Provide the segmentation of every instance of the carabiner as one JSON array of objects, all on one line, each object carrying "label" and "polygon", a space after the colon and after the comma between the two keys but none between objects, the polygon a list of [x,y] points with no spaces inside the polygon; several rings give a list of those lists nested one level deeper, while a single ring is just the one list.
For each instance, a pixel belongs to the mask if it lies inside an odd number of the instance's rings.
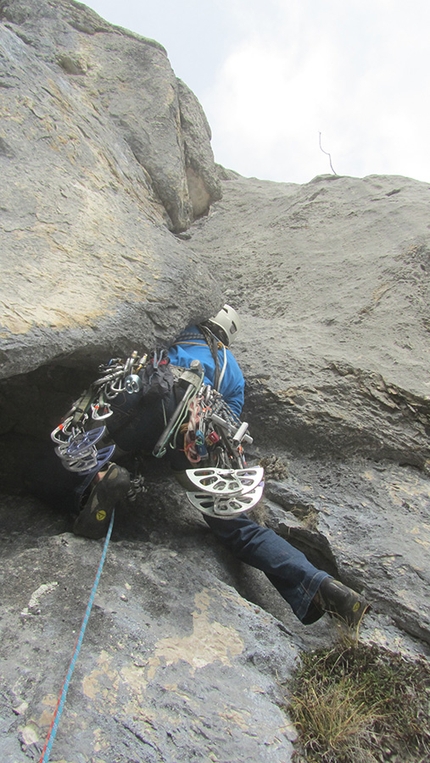
[{"label": "carabiner", "polygon": [[68,428],[73,419],[73,416],[70,416],[55,429],[51,433],[51,440],[59,445],[63,445],[69,442],[70,437],[73,435],[73,429],[69,432]]},{"label": "carabiner", "polygon": [[92,417],[93,420],[102,420],[110,417],[113,413],[110,403],[106,402],[100,402],[100,400],[96,403],[91,405]]},{"label": "carabiner", "polygon": [[104,393],[108,399],[113,399],[125,389],[123,376],[120,377],[107,384],[104,389]]}]

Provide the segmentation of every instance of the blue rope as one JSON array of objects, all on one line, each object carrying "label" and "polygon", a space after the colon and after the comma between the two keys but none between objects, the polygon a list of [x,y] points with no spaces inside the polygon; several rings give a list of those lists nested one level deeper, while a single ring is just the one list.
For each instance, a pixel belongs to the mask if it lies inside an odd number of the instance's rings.
[{"label": "blue rope", "polygon": [[47,763],[48,761],[65,703],[71,679],[79,654],[88,622],[104,564],[113,527],[115,510],[113,510],[108,531],[106,537],[103,550],[95,580],[92,589],[75,648],[63,685],[62,691],[58,701],[47,737],[39,763]]}]

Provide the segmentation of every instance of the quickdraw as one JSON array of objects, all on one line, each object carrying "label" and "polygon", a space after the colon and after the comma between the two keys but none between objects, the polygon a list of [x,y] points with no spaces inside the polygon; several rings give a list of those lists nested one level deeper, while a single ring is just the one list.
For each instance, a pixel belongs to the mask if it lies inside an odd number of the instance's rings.
[{"label": "quickdraw", "polygon": [[106,427],[103,425],[97,428],[89,429],[91,421],[103,421],[112,415],[111,401],[124,391],[129,394],[134,394],[140,391],[142,383],[139,374],[147,361],[147,355],[140,357],[135,350],[126,361],[116,358],[112,359],[105,365],[99,367],[100,375],[73,405],[61,424],[52,431],[51,438],[56,445],[55,451],[67,470],[85,475],[101,469],[104,464],[112,458],[115,448],[113,444],[100,449],[96,447],[106,433]]},{"label": "quickdraw", "polygon": [[184,451],[190,463],[199,463],[202,458],[206,458],[208,453],[203,432],[199,427],[199,424],[202,412],[202,405],[200,397],[191,401],[189,405],[189,418],[184,437]]},{"label": "quickdraw", "polygon": [[189,406],[190,413],[187,427],[184,436],[184,451],[191,464],[205,463],[220,468],[243,468],[246,464],[242,442],[253,443],[252,437],[248,433],[248,424],[239,420],[231,410],[224,400],[221,394],[208,385],[203,385],[199,392]]}]

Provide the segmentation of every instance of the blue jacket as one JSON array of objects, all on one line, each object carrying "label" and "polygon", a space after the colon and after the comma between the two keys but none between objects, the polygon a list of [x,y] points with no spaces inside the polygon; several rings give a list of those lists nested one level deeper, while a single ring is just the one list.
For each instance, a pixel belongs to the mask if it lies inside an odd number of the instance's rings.
[{"label": "blue jacket", "polygon": [[[214,387],[215,363],[210,350],[203,336],[197,326],[189,326],[181,335],[179,341],[169,348],[168,353],[171,364],[187,368],[195,358],[200,361],[204,369],[204,382]],[[244,392],[245,382],[243,374],[231,351],[227,349],[227,366],[222,381],[220,391],[228,405],[236,415],[240,417],[244,401]],[[222,370],[224,363],[224,349],[219,349],[218,353],[220,370]],[[190,340],[186,339],[186,334],[190,334]],[[196,338],[197,333],[202,338]]]}]

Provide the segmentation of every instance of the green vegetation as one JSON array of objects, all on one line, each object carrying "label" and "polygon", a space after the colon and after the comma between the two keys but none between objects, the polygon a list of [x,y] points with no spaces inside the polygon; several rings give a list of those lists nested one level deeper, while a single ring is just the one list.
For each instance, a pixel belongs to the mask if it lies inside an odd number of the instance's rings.
[{"label": "green vegetation", "polygon": [[430,664],[423,659],[414,661],[374,645],[369,646],[359,643],[348,645],[342,643],[330,648],[303,654],[301,664],[288,688],[288,711],[299,733],[296,757],[298,763],[407,763],[430,763]]}]

